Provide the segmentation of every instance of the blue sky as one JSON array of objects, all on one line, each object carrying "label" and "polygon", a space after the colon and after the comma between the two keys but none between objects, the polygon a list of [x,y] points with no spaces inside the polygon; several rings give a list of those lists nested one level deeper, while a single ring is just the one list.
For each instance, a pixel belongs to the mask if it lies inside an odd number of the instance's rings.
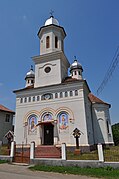
[{"label": "blue sky", "polygon": [[[100,85],[111,62],[118,45],[119,45],[119,1],[117,0],[55,0],[0,0],[0,68],[0,103],[13,110],[15,110],[15,94],[13,94],[13,90],[22,88],[25,86],[25,82],[24,78],[30,67],[33,63],[31,57],[39,55],[39,40],[37,36],[37,33],[40,27],[44,25],[44,23],[49,16],[49,13],[51,9],[54,11],[54,15],[58,20],[61,26],[63,26],[67,34],[65,41],[65,53],[70,63],[72,63],[75,55],[79,61],[82,65],[84,70],[83,77],[86,79],[93,94],[96,95],[96,91]],[[118,104],[119,96],[119,64],[113,74],[111,78],[102,92],[98,97],[112,105],[110,111],[112,124],[119,122],[119,102]]]}]

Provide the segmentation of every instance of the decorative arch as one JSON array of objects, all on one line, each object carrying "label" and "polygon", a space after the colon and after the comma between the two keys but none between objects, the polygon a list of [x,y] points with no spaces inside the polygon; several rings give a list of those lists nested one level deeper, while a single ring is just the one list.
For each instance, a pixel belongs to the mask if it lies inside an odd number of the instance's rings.
[{"label": "decorative arch", "polygon": [[29,116],[34,114],[35,115],[36,115],[38,119],[39,115],[39,112],[38,111],[32,110],[33,111],[29,111],[25,116],[23,122],[24,120],[24,124],[25,123],[29,122],[27,121]]},{"label": "decorative arch", "polygon": [[69,108],[63,107],[61,108],[60,108],[56,111],[56,115],[57,121],[59,124],[59,128],[60,130],[64,130],[68,128],[69,126],[69,122],[74,123],[74,117],[73,113]]},{"label": "decorative arch", "polygon": [[69,119],[70,117],[73,121],[74,119],[74,115],[71,109],[66,107],[60,107],[62,108],[58,108],[56,111],[55,115],[58,116],[58,113],[62,112],[63,111],[64,111],[69,114]]},{"label": "decorative arch", "polygon": [[39,115],[40,119],[40,121],[53,120],[55,120],[55,111],[51,108],[46,108],[42,110],[41,110]]}]

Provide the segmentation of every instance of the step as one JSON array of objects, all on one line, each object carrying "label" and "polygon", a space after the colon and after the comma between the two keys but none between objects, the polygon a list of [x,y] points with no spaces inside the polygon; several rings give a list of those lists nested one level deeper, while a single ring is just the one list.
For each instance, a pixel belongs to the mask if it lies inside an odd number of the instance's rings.
[{"label": "step", "polygon": [[51,146],[47,145],[49,146],[37,146],[35,149],[35,158],[60,158],[61,157],[61,153],[59,148],[54,147],[56,146]]}]

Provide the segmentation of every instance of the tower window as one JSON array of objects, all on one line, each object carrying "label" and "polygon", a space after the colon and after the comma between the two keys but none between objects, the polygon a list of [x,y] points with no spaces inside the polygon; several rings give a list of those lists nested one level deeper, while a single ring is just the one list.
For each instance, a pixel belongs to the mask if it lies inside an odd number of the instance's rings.
[{"label": "tower window", "polygon": [[50,48],[50,37],[48,35],[46,38],[46,48]]},{"label": "tower window", "polygon": [[34,82],[34,80],[31,80],[32,85]]},{"label": "tower window", "polygon": [[74,72],[76,76],[77,74],[76,70],[75,72]]},{"label": "tower window", "polygon": [[58,38],[59,37],[55,36],[55,48],[58,48]]},{"label": "tower window", "polygon": [[78,71],[79,75],[81,75],[80,72],[81,71]]},{"label": "tower window", "polygon": [[45,72],[48,73],[52,70],[51,69],[49,66],[45,68]]}]

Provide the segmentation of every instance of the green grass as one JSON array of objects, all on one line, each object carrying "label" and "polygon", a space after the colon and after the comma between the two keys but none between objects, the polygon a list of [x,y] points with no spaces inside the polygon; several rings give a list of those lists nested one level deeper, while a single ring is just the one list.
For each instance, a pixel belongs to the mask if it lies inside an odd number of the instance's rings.
[{"label": "green grass", "polygon": [[6,163],[8,162],[4,160],[0,160],[0,164]]},{"label": "green grass", "polygon": [[98,156],[97,151],[93,151],[89,153],[84,153],[77,155],[72,152],[67,152],[67,160],[98,160]]},{"label": "green grass", "polygon": [[105,161],[114,162],[119,162],[119,146],[112,146],[112,147],[105,149],[104,150],[104,155]]},{"label": "green grass", "polygon": [[0,155],[9,155],[9,150],[7,145],[4,145],[0,147]]},{"label": "green grass", "polygon": [[107,179],[113,179],[111,178],[118,179],[119,179],[119,169],[113,169],[112,167],[98,168],[83,168],[77,167],[71,166],[73,167],[59,166],[49,166],[37,165],[33,167],[28,167],[33,171],[38,171],[53,172],[61,173],[65,174],[69,174],[82,175],[95,177]]},{"label": "green grass", "polygon": [[[95,151],[94,151],[87,153],[82,153],[78,155],[74,154],[74,152],[71,152],[67,151],[67,159],[70,160],[99,160],[98,157],[98,153],[96,149]],[[108,148],[105,148],[104,151],[104,157],[105,161],[112,162],[119,162],[119,146],[112,146]]]}]

